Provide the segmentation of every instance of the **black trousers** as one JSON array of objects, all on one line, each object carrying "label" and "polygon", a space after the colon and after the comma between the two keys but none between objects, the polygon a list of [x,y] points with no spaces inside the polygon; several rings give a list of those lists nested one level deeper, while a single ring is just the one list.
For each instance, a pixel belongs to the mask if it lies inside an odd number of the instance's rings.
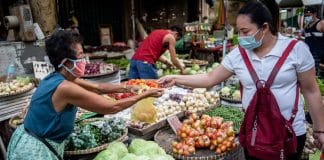
[{"label": "black trousers", "polygon": [[[306,138],[306,134],[299,136],[297,136],[297,152],[294,154],[290,156],[289,156],[287,160],[300,160],[305,144]],[[245,154],[245,156],[246,160],[257,160],[259,159],[249,156],[246,150],[244,150]]]}]

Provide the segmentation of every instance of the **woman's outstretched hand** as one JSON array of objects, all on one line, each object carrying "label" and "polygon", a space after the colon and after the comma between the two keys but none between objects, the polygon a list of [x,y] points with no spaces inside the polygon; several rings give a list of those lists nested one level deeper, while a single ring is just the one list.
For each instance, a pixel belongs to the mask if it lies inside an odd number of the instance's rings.
[{"label": "woman's outstretched hand", "polygon": [[174,76],[170,75],[169,76],[165,76],[160,78],[160,79],[157,80],[157,82],[160,86],[164,88],[171,87],[176,84]]}]

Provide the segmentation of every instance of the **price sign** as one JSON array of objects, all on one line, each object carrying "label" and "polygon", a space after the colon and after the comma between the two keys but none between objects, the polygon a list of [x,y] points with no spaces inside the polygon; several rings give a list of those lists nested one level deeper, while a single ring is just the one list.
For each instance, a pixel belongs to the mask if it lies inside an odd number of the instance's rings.
[{"label": "price sign", "polygon": [[179,119],[175,114],[174,116],[172,116],[168,118],[167,119],[168,122],[175,134],[176,134],[178,129],[180,129],[182,124]]}]

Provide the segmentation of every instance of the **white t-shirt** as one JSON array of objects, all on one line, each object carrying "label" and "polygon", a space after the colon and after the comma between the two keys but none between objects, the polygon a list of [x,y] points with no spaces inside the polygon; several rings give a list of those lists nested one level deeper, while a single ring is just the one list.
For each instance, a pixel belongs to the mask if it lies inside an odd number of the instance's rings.
[{"label": "white t-shirt", "polygon": [[[271,90],[273,93],[279,106],[281,113],[287,120],[290,119],[292,111],[294,104],[296,93],[297,73],[301,73],[310,70],[314,65],[314,60],[311,54],[307,45],[303,42],[299,41],[294,47],[292,51],[287,58],[281,68],[277,74],[271,87]],[[256,90],[255,84],[254,83],[241,55],[238,48],[236,48],[227,55],[222,62],[222,64],[225,68],[231,72],[235,73],[241,82],[243,86],[242,104],[244,109],[247,108]],[[250,61],[260,80],[267,80],[274,66],[283,53],[286,48],[292,39],[281,35],[278,32],[278,39],[274,47],[268,54],[261,58],[257,57],[252,51],[246,51]],[[295,132],[297,136],[302,135],[306,133],[306,125],[302,99],[303,98],[299,97],[298,112],[293,123],[293,127]]]}]

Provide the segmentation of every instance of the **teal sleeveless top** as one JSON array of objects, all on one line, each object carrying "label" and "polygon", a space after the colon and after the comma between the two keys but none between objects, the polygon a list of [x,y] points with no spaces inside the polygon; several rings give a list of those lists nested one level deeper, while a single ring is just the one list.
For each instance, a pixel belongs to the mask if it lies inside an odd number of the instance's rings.
[{"label": "teal sleeveless top", "polygon": [[75,106],[71,105],[67,106],[63,111],[59,112],[55,112],[52,102],[52,96],[58,85],[62,83],[66,79],[60,73],[54,72],[49,75],[42,80],[33,95],[30,104],[29,109],[25,118],[24,123],[25,128],[39,136],[43,138],[49,139],[59,143],[63,142],[72,132],[73,130],[77,109]]}]

